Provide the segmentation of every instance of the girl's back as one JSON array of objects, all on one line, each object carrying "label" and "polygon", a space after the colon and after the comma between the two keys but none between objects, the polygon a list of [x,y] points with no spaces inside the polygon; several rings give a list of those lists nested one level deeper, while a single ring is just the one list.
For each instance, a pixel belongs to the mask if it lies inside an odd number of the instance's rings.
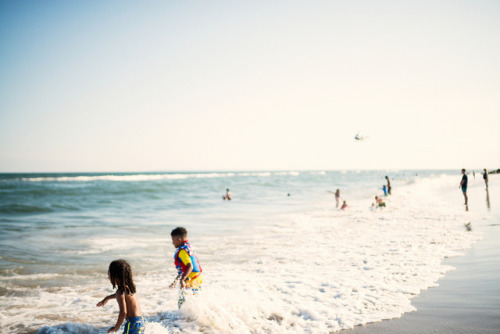
[{"label": "girl's back", "polygon": [[125,298],[126,312],[126,316],[127,318],[131,318],[135,317],[142,316],[142,312],[139,300],[137,294],[123,293],[125,294],[122,293],[124,300]]}]

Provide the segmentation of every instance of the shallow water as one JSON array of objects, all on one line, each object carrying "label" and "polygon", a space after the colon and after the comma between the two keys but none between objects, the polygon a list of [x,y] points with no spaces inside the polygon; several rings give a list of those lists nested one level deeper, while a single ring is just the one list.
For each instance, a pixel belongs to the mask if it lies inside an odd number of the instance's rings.
[{"label": "shallow water", "polygon": [[[301,172],[282,172],[154,173],[140,174],[5,174],[0,176],[0,256],[0,330],[17,333],[37,330],[41,333],[99,333],[115,323],[118,307],[109,302],[104,309],[94,307],[98,300],[112,291],[106,273],[109,262],[120,257],[131,261],[143,310],[148,320],[148,333],[191,333],[330,332],[364,323],[397,317],[414,309],[410,301],[424,289],[434,285],[452,267],[442,264],[443,258],[460,254],[460,250],[468,248],[480,237],[479,233],[466,231],[463,227],[473,214],[457,210],[455,205],[442,201],[442,189],[456,188],[460,175],[449,171],[329,171]],[[201,296],[189,299],[181,310],[177,312],[177,291],[167,289],[175,274],[172,258],[174,250],[168,233],[176,226],[185,226],[204,269],[205,282]],[[373,196],[382,194],[381,187],[387,174],[391,177],[393,195],[386,198],[387,208],[371,211]],[[349,206],[345,212],[335,209],[334,195],[327,192],[339,189]],[[230,188],[234,199],[229,202],[220,199],[226,188]]]},{"label": "shallow water", "polygon": [[[464,256],[449,258],[443,262],[456,268],[438,281],[439,286],[422,292],[412,303],[418,311],[406,314],[401,318],[372,324],[343,331],[342,334],[374,334],[407,333],[463,333],[492,334],[497,333],[500,326],[500,319],[498,315],[500,304],[498,297],[500,290],[500,248],[498,247],[500,238],[500,187],[498,175],[490,175],[490,188],[487,193],[481,180],[475,182],[468,192],[470,204],[469,211],[475,213],[468,226],[472,231],[481,233],[483,238],[466,251]],[[455,198],[454,193],[450,191],[448,198]]]}]

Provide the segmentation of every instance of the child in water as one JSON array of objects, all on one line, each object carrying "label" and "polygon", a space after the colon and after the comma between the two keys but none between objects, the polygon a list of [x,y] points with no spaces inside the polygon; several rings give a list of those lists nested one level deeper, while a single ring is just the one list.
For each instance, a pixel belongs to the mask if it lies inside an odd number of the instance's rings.
[{"label": "child in water", "polygon": [[345,210],[348,206],[346,202],[347,201],[343,201],[343,203],[341,207],[341,210]]},{"label": "child in water", "polygon": [[97,307],[103,306],[111,299],[116,299],[120,309],[119,315],[116,324],[106,332],[109,333],[118,331],[125,318],[127,319],[123,333],[132,334],[144,333],[145,325],[140,304],[136,292],[136,288],[132,276],[132,270],[130,264],[124,260],[114,260],[109,266],[108,273],[108,277],[113,287],[117,289],[116,293],[108,296],[98,303],[97,302]]},{"label": "child in water", "polygon": [[384,207],[386,206],[385,202],[384,202],[377,196],[375,196],[375,200],[377,204],[377,207]]},{"label": "child in water", "polygon": [[382,189],[384,193],[384,196],[387,196],[387,190],[386,185],[383,185]]},{"label": "child in water", "polygon": [[190,245],[187,238],[187,230],[182,227],[178,227],[171,231],[172,243],[176,249],[174,260],[175,265],[178,271],[178,275],[170,286],[170,288],[175,288],[179,280],[180,283],[181,293],[179,297],[178,305],[179,309],[184,302],[186,289],[190,289],[195,294],[197,294],[201,288],[202,281],[202,269],[197,257]]}]

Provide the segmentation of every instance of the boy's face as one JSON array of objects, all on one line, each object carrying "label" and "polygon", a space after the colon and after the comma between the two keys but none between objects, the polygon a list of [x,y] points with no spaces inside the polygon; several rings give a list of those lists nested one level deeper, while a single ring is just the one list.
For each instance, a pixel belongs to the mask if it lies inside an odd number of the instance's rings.
[{"label": "boy's face", "polygon": [[181,246],[183,244],[184,240],[181,236],[171,236],[172,240],[172,244],[173,244],[175,248],[177,248]]}]

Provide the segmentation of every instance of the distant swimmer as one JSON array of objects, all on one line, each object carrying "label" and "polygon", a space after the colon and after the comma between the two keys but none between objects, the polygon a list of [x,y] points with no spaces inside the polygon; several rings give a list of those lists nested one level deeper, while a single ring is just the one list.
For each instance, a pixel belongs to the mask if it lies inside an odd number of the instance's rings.
[{"label": "distant swimmer", "polygon": [[484,169],[483,177],[486,187],[487,189],[488,187],[488,173],[487,169]]},{"label": "distant swimmer", "polygon": [[384,193],[384,196],[387,196],[387,190],[386,185],[383,185],[382,189]]},{"label": "distant swimmer", "polygon": [[468,178],[466,174],[466,170],[464,169],[462,169],[462,175],[463,175],[460,183],[459,188],[461,188],[464,196],[465,201],[464,205],[466,205],[467,207],[468,201],[467,190],[468,182]]},{"label": "distant swimmer", "polygon": [[390,196],[391,194],[391,184],[389,179],[388,176],[385,176],[385,178],[387,181],[387,191]]},{"label": "distant swimmer", "polygon": [[386,205],[387,204],[383,201],[377,196],[375,196],[375,200],[377,204],[377,207],[385,207]]},{"label": "distant swimmer", "polygon": [[345,210],[348,206],[346,202],[347,201],[343,201],[343,203],[341,207],[341,210]]},{"label": "distant swimmer", "polygon": [[222,196],[223,200],[231,200],[232,198],[232,197],[231,193],[229,189],[226,189],[226,195],[224,195]]}]

